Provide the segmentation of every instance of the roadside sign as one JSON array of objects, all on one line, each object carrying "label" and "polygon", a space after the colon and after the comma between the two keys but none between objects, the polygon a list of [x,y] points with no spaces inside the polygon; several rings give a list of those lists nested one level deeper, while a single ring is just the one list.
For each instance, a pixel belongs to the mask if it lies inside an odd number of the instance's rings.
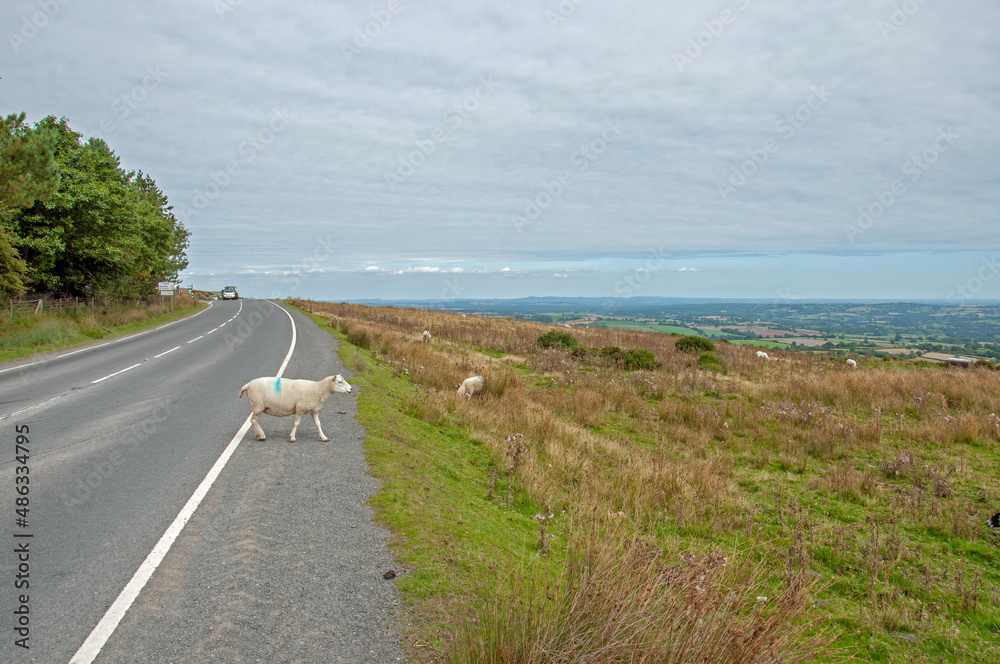
[{"label": "roadside sign", "polygon": [[161,294],[171,294],[175,291],[175,286],[174,282],[158,282],[158,289]]}]

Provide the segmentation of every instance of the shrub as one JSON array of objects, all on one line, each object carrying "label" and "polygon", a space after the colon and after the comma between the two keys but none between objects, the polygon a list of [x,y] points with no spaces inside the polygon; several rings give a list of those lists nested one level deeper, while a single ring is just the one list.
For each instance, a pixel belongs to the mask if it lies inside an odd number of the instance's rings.
[{"label": "shrub", "polygon": [[676,341],[676,349],[682,352],[699,353],[705,351],[714,351],[714,343],[708,338],[696,335],[687,335]]},{"label": "shrub", "polygon": [[625,353],[619,346],[606,346],[600,349],[599,354],[601,358],[609,361],[619,366],[623,366]]},{"label": "shrub", "polygon": [[549,348],[560,348],[566,350],[571,350],[581,345],[569,332],[553,330],[543,335],[538,338],[537,342],[539,346],[544,349]]},{"label": "shrub", "polygon": [[659,368],[660,364],[656,359],[654,354],[646,349],[638,348],[627,351],[624,355],[623,362],[623,368],[626,370],[634,370],[638,369],[653,370]]},{"label": "shrub", "polygon": [[655,355],[647,349],[639,348],[626,351],[617,346],[604,346],[598,353],[601,358],[606,360],[627,371],[641,369],[650,370],[654,370],[660,367],[660,363],[656,359]]}]

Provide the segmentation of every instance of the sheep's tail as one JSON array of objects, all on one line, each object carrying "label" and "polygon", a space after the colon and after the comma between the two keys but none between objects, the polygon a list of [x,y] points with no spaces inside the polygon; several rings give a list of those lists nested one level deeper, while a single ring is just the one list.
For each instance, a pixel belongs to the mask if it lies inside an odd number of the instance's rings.
[{"label": "sheep's tail", "polygon": [[249,382],[241,388],[241,390],[239,394],[239,398],[242,398],[243,394],[248,391],[249,386]]}]

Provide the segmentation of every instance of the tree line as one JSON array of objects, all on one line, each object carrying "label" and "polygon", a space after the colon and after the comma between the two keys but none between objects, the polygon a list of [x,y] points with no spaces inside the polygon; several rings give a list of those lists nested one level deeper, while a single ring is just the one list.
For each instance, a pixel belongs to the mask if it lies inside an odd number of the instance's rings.
[{"label": "tree line", "polygon": [[190,233],[174,215],[165,195],[151,177],[139,171],[124,171],[112,149],[100,138],[84,138],[69,127],[68,119],[49,116],[30,127],[23,112],[0,119],[0,297],[11,297],[31,292],[67,296],[139,299],[156,293],[156,282],[174,280],[187,265],[186,252]]}]

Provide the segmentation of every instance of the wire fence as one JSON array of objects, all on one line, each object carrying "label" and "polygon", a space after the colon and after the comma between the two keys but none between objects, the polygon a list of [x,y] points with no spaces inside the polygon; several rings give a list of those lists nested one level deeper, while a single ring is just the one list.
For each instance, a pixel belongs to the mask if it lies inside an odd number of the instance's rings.
[{"label": "wire fence", "polygon": [[158,302],[158,298],[148,298],[140,300],[131,300],[127,301],[108,298],[55,298],[42,297],[26,299],[8,299],[7,313],[11,316],[18,315],[32,315],[53,312],[75,311],[84,308],[104,307],[115,303],[138,307],[143,304]]}]

